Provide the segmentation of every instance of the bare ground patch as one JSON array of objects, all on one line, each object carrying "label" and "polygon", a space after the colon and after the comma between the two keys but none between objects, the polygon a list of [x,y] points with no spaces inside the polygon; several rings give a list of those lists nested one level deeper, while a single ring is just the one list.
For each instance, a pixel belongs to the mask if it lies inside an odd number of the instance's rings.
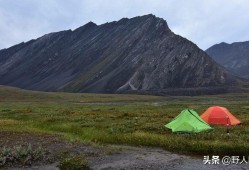
[{"label": "bare ground patch", "polygon": [[199,169],[207,170],[210,169],[247,169],[249,168],[248,164],[224,166],[225,165],[204,165],[201,157],[195,157],[177,154],[172,153],[159,148],[133,147],[129,146],[109,145],[101,146],[97,146],[75,142],[69,142],[60,137],[60,136],[44,134],[23,133],[15,132],[0,132],[0,147],[27,146],[30,144],[35,148],[41,146],[47,153],[44,158],[34,162],[30,166],[19,164],[9,164],[3,168],[6,169],[11,169],[18,170],[22,169],[27,170],[56,170],[60,169],[58,166],[63,159],[72,158],[83,158],[87,160],[87,165],[92,169],[102,170],[105,169],[146,169],[150,170],[157,169],[192,169],[190,170]]}]

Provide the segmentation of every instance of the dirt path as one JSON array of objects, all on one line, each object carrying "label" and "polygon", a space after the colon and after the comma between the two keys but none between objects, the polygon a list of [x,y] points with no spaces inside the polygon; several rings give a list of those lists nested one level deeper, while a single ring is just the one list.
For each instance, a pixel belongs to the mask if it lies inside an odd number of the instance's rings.
[{"label": "dirt path", "polygon": [[99,170],[120,169],[125,169],[129,170],[142,169],[155,170],[162,169],[171,169],[175,170],[182,169],[191,170],[195,170],[203,169],[201,170],[236,169],[249,169],[249,164],[233,165],[226,166],[224,165],[204,165],[202,157],[195,157],[172,153],[158,148],[135,147],[127,146],[118,146],[108,145],[103,147],[90,145],[79,143],[70,143],[63,140],[57,136],[40,134],[21,133],[7,132],[0,132],[0,147],[6,146],[25,145],[29,143],[34,147],[40,145],[45,148],[49,150],[50,155],[48,155],[51,161],[46,161],[34,162],[31,167],[25,167],[18,165],[11,166],[5,167],[5,169],[20,170],[58,170],[58,155],[63,154],[67,156],[77,156],[84,155],[88,160],[88,165],[93,169]]},{"label": "dirt path", "polygon": [[209,170],[232,169],[230,170],[239,169],[249,169],[249,164],[235,165],[231,165],[227,166],[223,165],[204,165],[202,158],[193,157],[184,155],[176,154],[161,149],[149,148],[144,148],[125,146],[119,146],[124,149],[122,151],[109,155],[91,160],[89,163],[90,167],[97,170],[112,169],[126,169],[133,170],[137,169],[160,170],[168,169],[177,170],[181,169],[188,170]]}]

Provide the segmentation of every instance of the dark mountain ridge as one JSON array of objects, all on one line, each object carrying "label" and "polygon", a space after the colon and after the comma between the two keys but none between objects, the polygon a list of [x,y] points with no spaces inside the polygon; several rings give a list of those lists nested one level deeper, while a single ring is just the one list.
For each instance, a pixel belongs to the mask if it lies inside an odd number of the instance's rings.
[{"label": "dark mountain ridge", "polygon": [[100,25],[90,22],[79,28],[73,31],[70,30],[47,34],[35,40],[19,44],[9,48],[0,51],[0,84],[35,90],[52,91],[84,92],[103,93],[126,93],[134,92],[154,94],[166,94],[170,93],[171,89],[181,89],[180,91],[203,89],[200,93],[205,93],[207,88],[216,93],[226,91],[228,86],[237,86],[238,79],[212,60],[207,54],[190,41],[175,34],[170,30],[165,20],[156,17],[152,14],[129,19],[125,18],[120,20]]},{"label": "dark mountain ridge", "polygon": [[249,41],[245,41],[247,42],[237,42],[230,44],[222,42],[223,43],[217,44],[207,49],[206,52],[217,62],[225,67],[229,70],[233,72],[237,75],[241,77],[249,79]]}]

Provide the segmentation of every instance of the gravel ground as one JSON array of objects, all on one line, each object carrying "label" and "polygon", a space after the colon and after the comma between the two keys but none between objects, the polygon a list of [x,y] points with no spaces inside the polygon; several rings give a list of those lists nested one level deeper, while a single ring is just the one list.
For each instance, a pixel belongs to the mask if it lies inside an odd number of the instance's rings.
[{"label": "gravel ground", "polygon": [[189,156],[177,154],[160,149],[150,148],[144,148],[125,146],[119,146],[124,149],[122,151],[109,155],[103,157],[99,157],[92,160],[89,163],[91,168],[98,170],[103,170],[120,169],[125,170],[123,169],[131,170],[140,169],[157,170],[161,169],[162,170],[170,170],[168,169],[177,170],[181,169],[188,170],[211,170],[230,169],[232,170],[237,169],[245,169],[243,170],[249,169],[249,164],[233,165],[226,166],[222,164],[220,165],[205,165],[203,162],[203,158]]}]

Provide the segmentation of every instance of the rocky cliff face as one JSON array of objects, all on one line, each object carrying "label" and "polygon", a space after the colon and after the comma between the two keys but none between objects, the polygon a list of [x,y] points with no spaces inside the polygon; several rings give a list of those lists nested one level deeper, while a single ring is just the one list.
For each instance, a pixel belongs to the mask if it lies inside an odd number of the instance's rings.
[{"label": "rocky cliff face", "polygon": [[225,67],[229,70],[233,72],[239,76],[245,78],[249,78],[249,41],[245,42],[238,42],[230,44],[224,43],[216,44],[205,51],[216,61]]},{"label": "rocky cliff face", "polygon": [[218,87],[236,84],[236,79],[216,63],[203,51],[194,44],[186,39],[174,34],[169,28],[165,20],[158,18],[153,15],[147,15],[128,19],[126,18],[99,26],[91,22],[73,31],[69,30],[60,32],[47,34],[40,38],[5,49],[0,51],[0,84],[15,86],[27,89],[43,90],[48,91],[55,91],[59,90],[73,92],[115,93],[120,92],[140,91],[149,92],[159,92],[171,88],[185,88]]}]

